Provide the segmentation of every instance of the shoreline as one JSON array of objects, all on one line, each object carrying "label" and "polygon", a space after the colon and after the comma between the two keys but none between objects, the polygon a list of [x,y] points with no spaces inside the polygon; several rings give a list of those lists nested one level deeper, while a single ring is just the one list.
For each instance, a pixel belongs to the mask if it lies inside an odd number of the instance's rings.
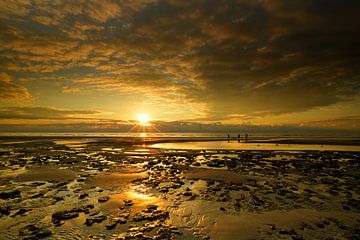
[{"label": "shoreline", "polygon": [[[138,144],[142,143],[149,144],[163,143],[178,142],[194,142],[217,141],[223,141],[236,142],[239,140],[234,137],[230,139],[226,137],[129,137],[105,136],[101,137],[85,136],[20,136],[0,136],[0,141],[19,140],[19,141],[24,140],[28,141],[45,140],[49,141],[63,139],[82,139],[107,140],[113,141],[114,140],[126,142],[129,142],[133,144]],[[304,144],[335,145],[339,145],[360,146],[360,137],[310,137],[306,138],[302,137],[291,137],[287,138],[282,136],[278,137],[249,137],[246,141],[244,138],[240,138],[241,143],[257,143],[289,144]]]}]

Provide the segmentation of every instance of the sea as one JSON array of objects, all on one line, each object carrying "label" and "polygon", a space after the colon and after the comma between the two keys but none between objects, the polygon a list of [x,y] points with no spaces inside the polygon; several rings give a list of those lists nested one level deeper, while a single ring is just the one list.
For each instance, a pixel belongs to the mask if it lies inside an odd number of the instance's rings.
[{"label": "sea", "polygon": [[237,133],[175,133],[121,132],[55,132],[27,132],[5,133],[0,133],[2,138],[10,137],[14,138],[19,137],[34,137],[77,138],[138,138],[151,139],[156,141],[162,139],[159,143],[149,145],[149,147],[167,149],[199,149],[254,150],[268,150],[291,151],[317,150],[324,151],[355,151],[360,152],[360,136],[347,134],[342,135],[336,134],[301,134],[277,133],[247,133],[247,138],[245,138],[245,133],[240,134],[240,139]]}]

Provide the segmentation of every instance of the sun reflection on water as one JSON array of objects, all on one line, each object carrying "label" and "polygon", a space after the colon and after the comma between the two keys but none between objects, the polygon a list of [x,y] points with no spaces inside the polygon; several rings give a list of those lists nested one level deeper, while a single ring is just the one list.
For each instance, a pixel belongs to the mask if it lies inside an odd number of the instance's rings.
[{"label": "sun reflection on water", "polygon": [[139,185],[131,187],[129,193],[128,191],[129,197],[141,200],[148,201],[154,201],[156,198],[148,193],[148,192],[145,186],[143,185]]}]

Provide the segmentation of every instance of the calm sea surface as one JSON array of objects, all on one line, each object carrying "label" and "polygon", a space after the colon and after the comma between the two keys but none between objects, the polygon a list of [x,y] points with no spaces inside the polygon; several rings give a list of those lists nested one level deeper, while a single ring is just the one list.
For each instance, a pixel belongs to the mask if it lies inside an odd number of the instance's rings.
[{"label": "calm sea surface", "polygon": [[263,143],[247,143],[232,141],[204,141],[200,142],[177,142],[161,143],[150,145],[154,148],[171,149],[212,149],[243,150],[263,150],[286,151],[300,151],[311,150],[330,151],[360,151],[360,146],[344,145],[317,144],[285,144]]},{"label": "calm sea surface", "polygon": [[[0,137],[13,136],[45,137],[110,137],[140,137],[163,138],[182,138],[180,137],[189,138],[227,138],[228,133],[146,133],[124,132],[103,133],[99,132],[64,133],[52,132],[7,132],[0,132]],[[292,134],[276,133],[248,133],[249,138],[256,139],[279,139],[283,138],[290,139],[311,139],[315,138],[334,139],[360,139],[360,135],[330,135],[332,134],[324,135],[308,134],[306,135],[302,134],[296,135]],[[237,138],[237,133],[230,133],[230,138]],[[245,133],[240,133],[240,137],[244,138]]]},{"label": "calm sea surface", "polygon": [[[0,133],[0,137],[5,137],[9,136],[14,137],[55,137],[59,138],[63,137],[86,138],[108,137],[135,138],[140,138],[157,139],[166,140],[166,142],[158,143],[149,146],[156,148],[175,149],[219,149],[254,150],[284,150],[293,151],[312,150],[335,151],[360,151],[360,136],[349,136],[319,135],[300,135],[280,134],[270,133],[272,134],[249,133],[248,138],[249,142],[245,143],[245,134],[240,134],[240,141],[238,141],[237,133],[230,134],[230,138],[228,140],[228,133],[55,133],[44,132],[40,133]],[[292,141],[291,145],[283,142],[288,140]]]}]

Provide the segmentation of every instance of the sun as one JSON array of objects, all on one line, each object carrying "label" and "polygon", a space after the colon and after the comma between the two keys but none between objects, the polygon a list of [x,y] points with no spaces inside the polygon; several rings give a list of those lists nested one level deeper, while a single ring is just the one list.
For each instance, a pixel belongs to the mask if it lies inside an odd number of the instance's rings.
[{"label": "sun", "polygon": [[150,117],[147,113],[143,112],[139,112],[136,116],[136,120],[132,120],[134,124],[134,126],[128,131],[130,132],[134,132],[141,133],[140,137],[147,137],[146,133],[150,132],[159,133],[160,133],[160,131],[156,126],[156,120]]},{"label": "sun", "polygon": [[142,126],[151,126],[150,120],[151,120],[147,114],[139,114],[138,117],[138,124]]}]

